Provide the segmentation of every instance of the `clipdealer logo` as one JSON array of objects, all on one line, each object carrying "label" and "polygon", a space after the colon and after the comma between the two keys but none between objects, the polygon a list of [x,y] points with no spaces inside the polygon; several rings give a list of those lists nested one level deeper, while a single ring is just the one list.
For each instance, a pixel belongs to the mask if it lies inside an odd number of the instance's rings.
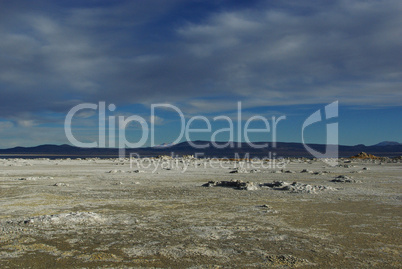
[{"label": "clipdealer logo", "polygon": [[[71,144],[78,147],[109,147],[113,148],[117,146],[119,149],[119,157],[126,157],[126,148],[137,148],[144,147],[149,141],[151,147],[155,147],[155,122],[147,120],[139,115],[121,116],[106,116],[107,114],[116,110],[115,104],[109,104],[106,108],[106,102],[102,101],[97,104],[91,103],[85,103],[74,106],[66,115],[64,127],[66,136]],[[249,147],[257,149],[268,148],[270,143],[253,143],[250,139],[250,133],[263,133],[271,135],[271,147],[276,149],[278,124],[287,118],[283,115],[277,118],[274,116],[269,119],[261,115],[254,115],[247,119],[243,125],[242,114],[242,102],[237,102],[237,128],[235,128],[234,120],[226,115],[220,115],[212,118],[212,120],[202,115],[198,115],[190,117],[186,117],[178,107],[171,104],[151,104],[150,118],[157,118],[156,113],[157,109],[169,110],[177,113],[180,121],[180,127],[179,134],[176,139],[171,144],[178,143],[184,139],[195,149],[204,149],[211,146],[219,149],[229,147],[233,148],[237,144],[237,148],[241,148],[242,142],[234,142],[234,136],[235,132],[239,141],[243,140]],[[304,121],[301,131],[301,139],[304,146],[311,155],[324,161],[330,165],[336,165],[338,154],[338,123],[334,122],[326,124],[326,152],[322,153],[315,150],[305,143],[304,131],[308,127],[320,121],[333,119],[338,117],[338,100],[325,106],[324,111],[324,117],[321,116],[321,110],[318,110],[312,114]],[[84,142],[80,141],[73,135],[72,124],[74,117],[79,111],[88,109],[98,111],[98,141]],[[126,130],[129,124],[135,122],[141,126],[141,137],[135,142],[130,142],[126,136]],[[211,133],[210,139],[211,143],[203,144],[196,144],[190,140],[190,135],[195,133]],[[212,132],[212,123],[218,121],[227,121],[229,128],[221,128]],[[229,142],[225,143],[215,143],[217,135],[226,132],[229,136]],[[206,128],[202,129],[191,128],[194,121],[201,121],[206,124]],[[264,128],[256,129],[250,128],[250,124],[254,121],[258,121],[264,123]]]}]

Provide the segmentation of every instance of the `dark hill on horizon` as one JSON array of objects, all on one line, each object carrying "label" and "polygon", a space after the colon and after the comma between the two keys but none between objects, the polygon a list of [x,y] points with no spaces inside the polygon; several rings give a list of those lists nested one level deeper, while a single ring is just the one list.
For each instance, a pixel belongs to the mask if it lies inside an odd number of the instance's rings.
[{"label": "dark hill on horizon", "polygon": [[[238,157],[242,158],[249,153],[249,157],[268,158],[275,156],[275,158],[284,157],[305,157],[312,158],[313,156],[307,151],[302,143],[290,142],[277,142],[276,148],[273,148],[271,142],[256,142],[255,145],[261,145],[268,143],[268,147],[262,148],[255,148],[246,143],[240,143],[239,147],[237,142],[233,142],[233,147],[216,148],[208,141],[194,141],[193,143],[199,145],[208,144],[209,147],[202,149],[197,149],[191,146],[189,142],[184,142],[166,147],[150,147],[130,149],[126,149],[126,156],[130,156],[130,152],[145,157],[163,155],[172,155],[172,151],[175,156],[188,155],[194,155],[199,152],[199,157],[224,157],[233,158]],[[33,158],[37,157],[64,158],[70,157],[74,158],[99,157],[103,158],[110,157],[119,157],[119,149],[115,148],[81,148],[68,145],[41,145],[33,147],[17,147],[6,149],[0,149],[0,157],[18,157]],[[372,146],[359,145],[353,146],[349,146],[339,145],[339,157],[348,157],[353,156],[361,152],[366,152],[378,156],[396,157],[402,155],[402,144],[388,144],[383,142]],[[325,153],[326,145],[320,144],[308,144],[308,146],[321,153]],[[222,147],[228,142],[215,142]]]},{"label": "dark hill on horizon", "polygon": [[384,141],[382,142],[381,142],[377,144],[373,145],[374,146],[395,146],[402,145],[401,143],[393,141]]}]

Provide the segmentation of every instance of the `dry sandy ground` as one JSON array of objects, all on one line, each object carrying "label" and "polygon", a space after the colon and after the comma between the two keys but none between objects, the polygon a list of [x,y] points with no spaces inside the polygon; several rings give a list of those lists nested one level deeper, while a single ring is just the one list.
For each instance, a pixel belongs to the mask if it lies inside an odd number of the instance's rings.
[{"label": "dry sandy ground", "polygon": [[[0,268],[141,268],[145,267],[168,268],[348,268],[401,268],[402,163],[354,160],[350,164],[341,159],[341,166],[331,167],[320,161],[291,159],[284,169],[294,171],[280,174],[279,169],[246,167],[237,173],[230,173],[238,163],[230,162],[224,163],[226,168],[211,168],[208,162],[199,160],[176,160],[158,168],[130,167],[130,160],[57,160],[37,159],[33,160],[1,159],[0,167]],[[256,190],[243,190],[218,186],[201,187],[209,181],[227,181],[231,180],[252,181]],[[297,182],[312,185],[294,189],[290,188],[260,187],[259,183],[270,183],[274,181]],[[341,175],[347,176],[352,182],[338,183],[330,181]],[[183,164],[191,164],[184,173]],[[311,170],[301,174],[302,169]],[[328,187],[319,189],[315,185]]]}]

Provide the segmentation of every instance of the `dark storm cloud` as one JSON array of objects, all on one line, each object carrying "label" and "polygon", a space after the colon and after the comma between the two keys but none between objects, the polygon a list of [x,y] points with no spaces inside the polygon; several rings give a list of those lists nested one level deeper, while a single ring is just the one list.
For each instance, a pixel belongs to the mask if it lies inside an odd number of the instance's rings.
[{"label": "dark storm cloud", "polygon": [[53,2],[9,1],[0,8],[0,118],[14,119],[39,112],[65,112],[78,102],[97,102],[101,100],[117,104],[167,102],[183,104],[189,112],[199,112],[205,109],[218,111],[241,99],[248,106],[305,104],[329,102],[337,99],[349,104],[386,106],[399,104],[402,75],[401,57],[402,1],[321,1],[285,2],[268,5],[258,2],[247,5],[211,5],[198,12],[193,11],[195,1],[123,1],[115,2],[89,1],[83,6],[81,1]]}]

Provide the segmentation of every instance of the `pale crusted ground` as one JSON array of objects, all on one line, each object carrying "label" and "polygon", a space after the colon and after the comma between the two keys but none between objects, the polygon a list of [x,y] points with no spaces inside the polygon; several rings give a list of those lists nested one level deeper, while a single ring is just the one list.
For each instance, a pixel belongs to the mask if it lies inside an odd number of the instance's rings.
[{"label": "pale crusted ground", "polygon": [[[341,162],[342,167],[331,167],[320,161],[294,160],[282,168],[289,173],[272,173],[281,169],[246,167],[242,169],[233,169],[236,163],[225,163],[226,168],[211,167],[200,160],[190,162],[191,166],[183,173],[183,163],[173,161],[174,167],[155,168],[152,164],[148,167],[130,167],[130,161],[110,160],[3,160],[0,164],[0,268],[51,268],[64,267],[87,268],[99,267],[114,268],[168,267],[177,268],[265,268],[269,267],[284,268],[290,267],[309,268],[368,268],[372,267],[401,268],[402,164],[355,160],[350,163]],[[224,187],[200,187],[209,181],[225,181],[238,180],[255,182],[256,190],[241,190]],[[261,183],[270,183],[274,181],[299,182],[298,187],[316,186],[315,193],[276,189],[269,187],[259,187]],[[341,175],[346,176],[340,178],[342,182],[330,182]]]}]

